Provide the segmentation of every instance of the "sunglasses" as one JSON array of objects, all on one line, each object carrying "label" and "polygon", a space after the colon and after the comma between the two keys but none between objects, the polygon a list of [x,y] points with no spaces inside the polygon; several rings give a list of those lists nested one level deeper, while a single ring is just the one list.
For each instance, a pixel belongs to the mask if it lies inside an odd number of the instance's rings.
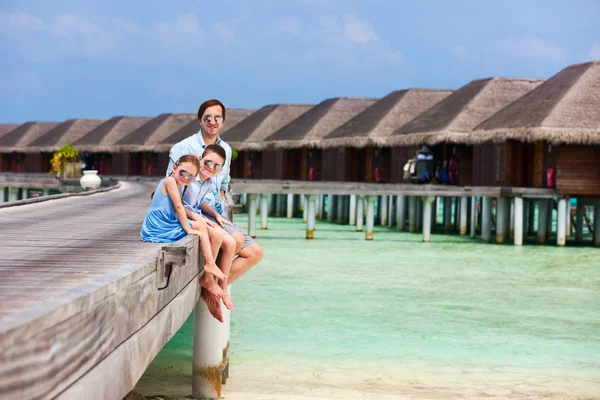
[{"label": "sunglasses", "polygon": [[215,162],[209,159],[204,159],[203,164],[204,162],[204,165],[210,168],[214,168],[217,173],[223,170],[223,165],[214,163]]},{"label": "sunglasses", "polygon": [[180,177],[184,179],[189,180],[193,179],[196,176],[183,169],[180,169],[179,172],[178,171]]},{"label": "sunglasses", "polygon": [[208,123],[212,120],[210,119],[214,120],[215,123],[220,123],[223,121],[223,117],[219,115],[215,115],[207,114],[202,117],[203,122]]}]

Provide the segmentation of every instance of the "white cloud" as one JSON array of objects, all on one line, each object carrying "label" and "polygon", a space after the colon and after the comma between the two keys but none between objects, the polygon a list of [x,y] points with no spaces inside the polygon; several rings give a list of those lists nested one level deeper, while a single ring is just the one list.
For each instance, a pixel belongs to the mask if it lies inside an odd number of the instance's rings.
[{"label": "white cloud", "polygon": [[195,48],[199,48],[206,35],[201,28],[199,19],[196,15],[189,13],[181,14],[174,20],[164,21],[156,23],[153,29],[159,40],[163,45],[170,46],[182,46]]},{"label": "white cloud", "polygon": [[375,33],[372,27],[369,22],[359,19],[351,15],[344,16],[344,31],[348,38],[354,42],[362,44],[367,43],[373,40],[378,40],[379,36]]},{"label": "white cloud", "polygon": [[296,36],[300,35],[303,25],[301,20],[298,17],[293,16],[289,17],[285,17],[279,20],[276,24],[276,30],[280,31],[280,32]]},{"label": "white cloud", "polygon": [[594,43],[588,53],[588,55],[589,59],[594,60],[600,60],[600,45],[595,43]]},{"label": "white cloud", "polygon": [[0,11],[0,33],[7,34],[16,34],[20,31],[38,31],[43,29],[44,25],[41,19],[30,14],[19,12],[12,13]]},{"label": "white cloud", "polygon": [[494,53],[498,53],[503,57],[509,57],[517,59],[540,61],[564,61],[567,57],[567,51],[566,49],[546,41],[534,35],[529,34],[519,39],[510,38],[490,41],[489,50]]},{"label": "white cloud", "polygon": [[454,55],[458,57],[462,57],[466,56],[466,50],[464,46],[462,45],[455,45],[452,50]]}]

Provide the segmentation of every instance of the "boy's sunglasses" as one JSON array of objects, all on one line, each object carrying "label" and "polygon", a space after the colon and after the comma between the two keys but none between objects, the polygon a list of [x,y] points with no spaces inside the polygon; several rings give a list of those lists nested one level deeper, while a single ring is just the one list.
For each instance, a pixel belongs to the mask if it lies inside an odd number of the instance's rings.
[{"label": "boy's sunglasses", "polygon": [[204,159],[203,163],[204,163],[205,166],[214,168],[217,173],[218,173],[223,170],[223,165],[219,164],[215,164],[213,160],[208,159]]},{"label": "boy's sunglasses", "polygon": [[179,172],[179,176],[184,179],[189,180],[193,179],[196,176],[183,169],[180,169]]},{"label": "boy's sunglasses", "polygon": [[215,123],[220,123],[223,121],[223,117],[219,115],[215,115],[207,114],[202,117],[202,120],[206,123],[208,123],[212,120],[210,119],[214,120]]}]

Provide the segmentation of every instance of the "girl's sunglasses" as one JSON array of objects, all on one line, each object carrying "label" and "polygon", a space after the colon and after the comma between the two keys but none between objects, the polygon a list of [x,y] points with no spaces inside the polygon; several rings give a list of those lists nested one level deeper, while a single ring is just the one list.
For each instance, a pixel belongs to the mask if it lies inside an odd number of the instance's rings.
[{"label": "girl's sunglasses", "polygon": [[215,164],[213,160],[208,159],[204,159],[203,164],[204,162],[204,165],[210,168],[213,167],[218,174],[223,169],[223,165],[219,164]]},{"label": "girl's sunglasses", "polygon": [[180,177],[189,181],[190,180],[191,180],[196,176],[183,169],[180,169],[179,172],[178,171]]}]

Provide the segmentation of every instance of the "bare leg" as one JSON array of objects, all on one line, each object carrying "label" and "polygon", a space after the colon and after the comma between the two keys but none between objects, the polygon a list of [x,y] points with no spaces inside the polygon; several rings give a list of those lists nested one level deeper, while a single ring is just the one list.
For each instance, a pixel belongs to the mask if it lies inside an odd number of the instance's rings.
[{"label": "bare leg", "polygon": [[215,262],[211,248],[211,245],[208,232],[206,222],[199,220],[201,221],[194,221],[193,225],[193,229],[197,229],[203,233],[200,239],[200,249],[205,261],[204,269],[205,275],[209,274],[220,280],[226,280],[227,278],[225,274],[219,269]]},{"label": "bare leg", "polygon": [[[235,249],[236,245],[235,239],[230,235],[225,235],[222,242],[221,247],[221,252],[217,258],[217,264],[223,273],[228,276],[230,272]],[[223,298],[224,305],[229,309],[233,309],[233,304],[230,299],[228,295]],[[219,285],[223,291],[227,294],[227,289],[228,282],[224,281],[220,281]]]},{"label": "bare leg", "polygon": [[206,303],[210,313],[213,317],[223,323],[223,316],[221,310],[220,303],[219,299],[213,296],[204,288],[202,288],[201,292],[202,300]]},{"label": "bare leg", "polygon": [[245,273],[252,267],[258,263],[262,259],[263,255],[263,251],[261,246],[257,243],[254,243],[250,245],[239,251],[238,256],[232,263],[230,271],[228,275],[228,283],[230,284],[236,280]]}]

